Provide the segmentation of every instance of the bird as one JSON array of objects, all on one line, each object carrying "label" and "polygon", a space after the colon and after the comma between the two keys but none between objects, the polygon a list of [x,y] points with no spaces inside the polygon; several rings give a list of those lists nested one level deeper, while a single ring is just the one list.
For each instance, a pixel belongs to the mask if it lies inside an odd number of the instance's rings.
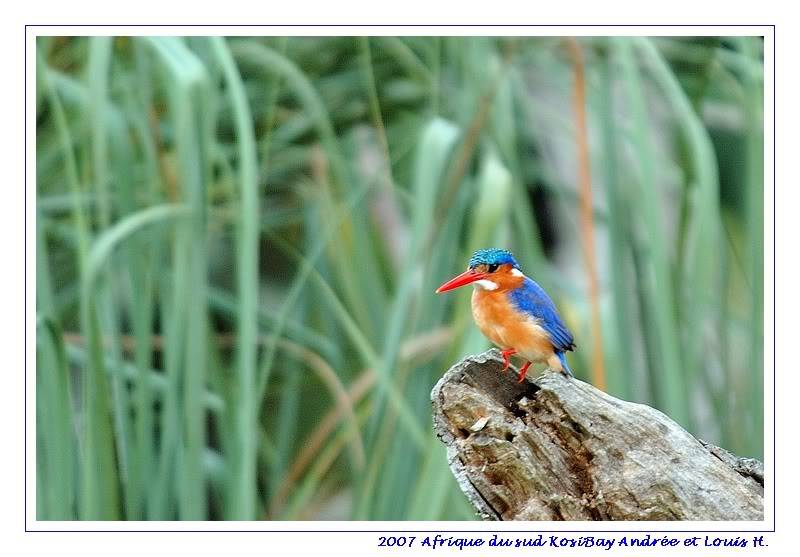
[{"label": "bird", "polygon": [[575,349],[574,337],[561,318],[554,303],[541,286],[522,272],[518,263],[510,251],[497,248],[478,249],[470,258],[467,270],[441,285],[435,292],[439,294],[470,284],[474,287],[471,301],[473,317],[482,334],[502,350],[504,363],[503,372],[508,369],[512,354],[527,360],[519,371],[518,382],[524,381],[528,369],[532,363],[546,363],[550,370],[574,377],[564,354]]}]

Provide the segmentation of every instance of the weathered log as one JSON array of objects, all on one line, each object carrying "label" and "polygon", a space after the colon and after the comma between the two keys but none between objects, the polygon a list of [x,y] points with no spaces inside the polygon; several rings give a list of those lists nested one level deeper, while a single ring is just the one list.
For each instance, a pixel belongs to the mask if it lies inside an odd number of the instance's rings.
[{"label": "weathered log", "polygon": [[551,372],[519,384],[512,370],[502,374],[502,357],[496,349],[462,360],[447,372],[432,390],[434,430],[446,446],[450,469],[473,506],[484,520],[763,520],[763,465],[756,460],[739,458],[722,449],[696,439],[664,414],[648,406],[619,400],[579,380]]}]

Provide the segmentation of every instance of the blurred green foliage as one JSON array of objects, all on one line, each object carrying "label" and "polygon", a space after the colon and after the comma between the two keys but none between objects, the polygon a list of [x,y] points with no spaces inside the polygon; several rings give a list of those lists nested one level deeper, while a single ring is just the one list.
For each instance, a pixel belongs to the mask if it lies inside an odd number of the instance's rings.
[{"label": "blurred green foliage", "polygon": [[[572,63],[562,38],[374,37],[261,38],[41,37],[37,48],[37,512],[40,519],[470,519],[474,516],[449,472],[443,448],[431,432],[429,393],[436,380],[456,359],[489,346],[471,323],[467,292],[435,297],[435,287],[464,268],[471,250],[490,245],[511,248],[526,271],[551,293],[578,341],[570,364],[580,378],[591,381],[588,288],[579,239]],[[600,282],[605,366],[610,394],[659,407],[695,434],[738,453],[759,457],[763,450],[763,67],[761,38],[595,38],[579,39],[586,61],[588,122]]]}]

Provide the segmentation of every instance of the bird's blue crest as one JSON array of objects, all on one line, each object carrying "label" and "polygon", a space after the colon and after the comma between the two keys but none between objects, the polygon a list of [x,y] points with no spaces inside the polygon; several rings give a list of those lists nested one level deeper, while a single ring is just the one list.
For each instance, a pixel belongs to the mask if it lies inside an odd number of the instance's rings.
[{"label": "bird's blue crest", "polygon": [[495,248],[489,248],[487,249],[481,249],[475,252],[470,259],[469,264],[470,269],[482,264],[489,265],[497,265],[510,264],[515,268],[519,269],[519,265],[511,253],[506,250]]}]

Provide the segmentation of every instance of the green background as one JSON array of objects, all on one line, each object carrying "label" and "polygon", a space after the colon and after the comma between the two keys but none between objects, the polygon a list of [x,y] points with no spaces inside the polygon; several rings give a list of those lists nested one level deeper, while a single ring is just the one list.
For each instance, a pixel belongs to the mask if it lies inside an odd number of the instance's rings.
[{"label": "green background", "polygon": [[[464,268],[472,249],[491,246],[510,248],[526,272],[550,293],[579,345],[569,359],[577,377],[603,387],[612,395],[658,407],[697,436],[744,456],[763,456],[763,43],[761,38],[588,38],[382,37],[276,38],[48,37],[37,42],[37,366],[37,516],[41,519],[474,519],[448,469],[443,447],[432,434],[429,392],[442,373],[459,358],[489,347],[470,320],[468,288],[438,297],[434,288]],[[578,145],[589,143],[593,209],[588,218],[580,210]],[[591,296],[581,226],[594,235],[599,293]],[[575,125],[575,71],[585,70],[586,136]],[[592,304],[600,308],[603,378],[592,358],[596,330],[591,326]]]}]

